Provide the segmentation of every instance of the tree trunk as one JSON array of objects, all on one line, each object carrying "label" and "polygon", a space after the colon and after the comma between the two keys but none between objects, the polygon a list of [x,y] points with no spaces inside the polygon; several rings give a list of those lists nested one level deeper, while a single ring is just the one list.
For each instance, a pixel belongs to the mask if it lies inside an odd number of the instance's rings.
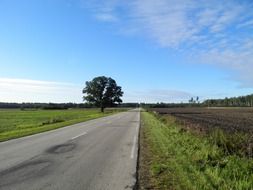
[{"label": "tree trunk", "polygon": [[105,113],[104,112],[104,107],[101,107],[101,112]]}]

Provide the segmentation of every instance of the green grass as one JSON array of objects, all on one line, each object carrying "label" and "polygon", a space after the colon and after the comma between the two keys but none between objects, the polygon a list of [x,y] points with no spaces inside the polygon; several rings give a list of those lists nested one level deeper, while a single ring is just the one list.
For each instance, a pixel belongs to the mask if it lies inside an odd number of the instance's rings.
[{"label": "green grass", "polygon": [[199,190],[210,190],[214,189],[229,190],[248,190],[253,189],[253,160],[244,156],[239,156],[235,154],[228,154],[220,147],[211,142],[209,138],[190,133],[180,127],[175,121],[173,117],[167,119],[167,121],[162,121],[152,114],[143,111],[142,116],[142,128],[145,139],[146,146],[150,149],[151,155],[150,153],[149,171],[151,175],[152,186],[156,189],[176,189]]},{"label": "green grass", "polygon": [[25,136],[46,131],[62,127],[76,123],[85,121],[105,116],[107,116],[116,112],[122,111],[125,109],[109,109],[105,110],[105,113],[101,113],[98,109],[80,109],[58,110],[29,110],[7,109],[0,109],[0,141],[5,141],[11,139]]}]

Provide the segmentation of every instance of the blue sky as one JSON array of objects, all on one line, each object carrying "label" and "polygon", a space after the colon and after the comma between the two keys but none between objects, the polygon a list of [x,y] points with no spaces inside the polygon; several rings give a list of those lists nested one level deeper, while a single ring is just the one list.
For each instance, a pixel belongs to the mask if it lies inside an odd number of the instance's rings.
[{"label": "blue sky", "polygon": [[82,91],[85,81],[101,75],[109,76],[115,79],[125,92],[123,100],[127,102],[186,102],[193,96],[199,96],[201,100],[209,98],[219,98],[249,94],[253,93],[253,2],[249,0],[215,0],[211,1],[203,0],[131,0],[127,1],[111,0],[0,0],[0,101],[9,102],[82,102]]}]

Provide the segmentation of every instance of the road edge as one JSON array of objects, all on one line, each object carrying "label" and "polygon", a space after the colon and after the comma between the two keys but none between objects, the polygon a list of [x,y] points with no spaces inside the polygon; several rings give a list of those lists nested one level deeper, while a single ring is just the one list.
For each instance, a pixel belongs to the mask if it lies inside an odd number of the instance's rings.
[{"label": "road edge", "polygon": [[135,175],[136,179],[135,183],[133,187],[133,190],[139,190],[139,169],[140,157],[139,159],[140,153],[140,139],[141,123],[141,110],[139,111],[139,115],[140,121],[139,119],[139,124],[138,129],[139,127],[137,138],[138,136],[137,146],[138,144],[137,149],[137,157],[136,161],[137,159],[136,168],[136,173]]}]

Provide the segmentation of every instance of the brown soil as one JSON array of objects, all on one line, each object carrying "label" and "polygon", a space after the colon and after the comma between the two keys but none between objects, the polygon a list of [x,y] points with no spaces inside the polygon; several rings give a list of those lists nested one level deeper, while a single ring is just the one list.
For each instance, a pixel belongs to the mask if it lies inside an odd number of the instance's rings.
[{"label": "brown soil", "polygon": [[216,128],[219,128],[227,132],[239,132],[237,131],[246,132],[253,132],[253,109],[251,108],[195,108],[156,108],[151,110],[164,115],[168,114],[174,116],[181,122],[183,122],[183,124],[187,124],[187,126],[192,126],[189,124],[193,124],[192,127],[201,129],[205,131],[210,131]]}]

